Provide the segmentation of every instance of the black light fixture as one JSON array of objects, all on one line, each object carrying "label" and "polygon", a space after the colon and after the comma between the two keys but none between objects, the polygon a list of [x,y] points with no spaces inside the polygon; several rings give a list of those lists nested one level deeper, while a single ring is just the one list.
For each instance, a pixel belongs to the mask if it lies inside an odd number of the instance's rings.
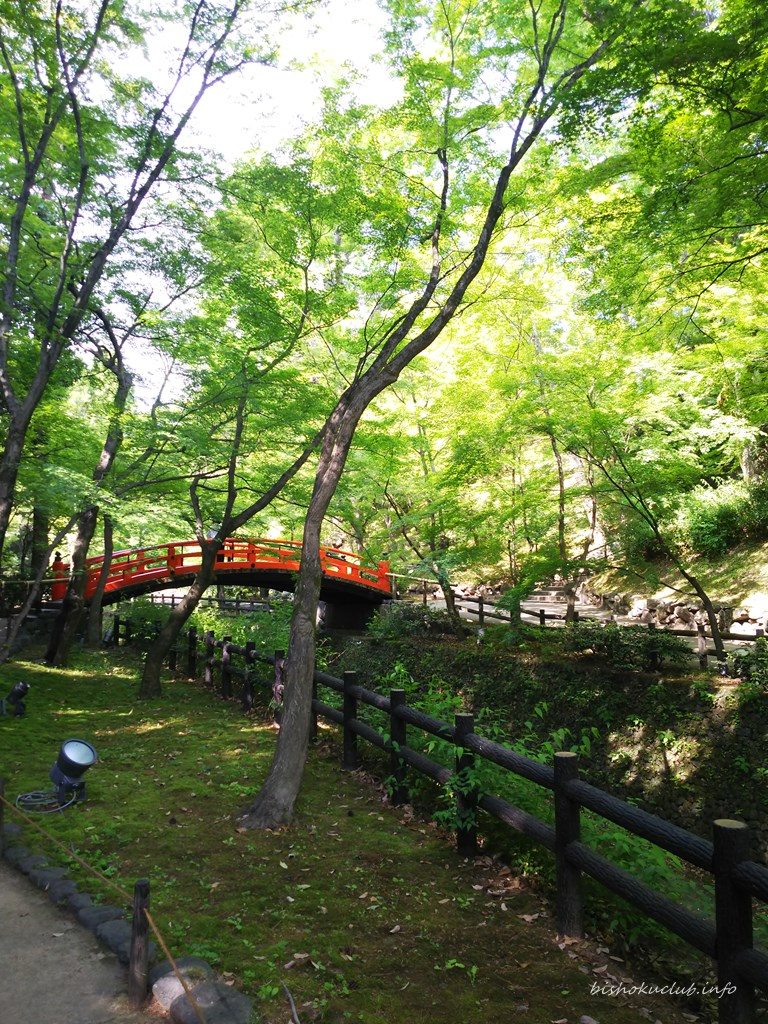
[{"label": "black light fixture", "polygon": [[90,743],[80,739],[73,738],[63,741],[57,759],[50,772],[50,778],[57,790],[57,799],[60,807],[84,800],[86,796],[85,784],[83,777],[85,773],[99,759],[95,749]]},{"label": "black light fixture", "polygon": [[13,686],[4,700],[0,700],[0,714],[5,715],[12,715],[15,717],[21,717],[25,714],[26,710],[25,698],[30,689],[29,684],[20,680]]}]

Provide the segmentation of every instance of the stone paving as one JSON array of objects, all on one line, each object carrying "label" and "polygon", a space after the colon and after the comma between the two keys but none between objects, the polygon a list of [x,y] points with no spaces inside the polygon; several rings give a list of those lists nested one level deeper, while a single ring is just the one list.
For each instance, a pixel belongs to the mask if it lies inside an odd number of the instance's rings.
[{"label": "stone paving", "polygon": [[126,995],[126,972],[114,956],[104,951],[91,934],[66,913],[59,909],[23,875],[0,860],[0,1021],[4,1024],[153,1024],[158,1024],[158,1018],[129,1010]]}]

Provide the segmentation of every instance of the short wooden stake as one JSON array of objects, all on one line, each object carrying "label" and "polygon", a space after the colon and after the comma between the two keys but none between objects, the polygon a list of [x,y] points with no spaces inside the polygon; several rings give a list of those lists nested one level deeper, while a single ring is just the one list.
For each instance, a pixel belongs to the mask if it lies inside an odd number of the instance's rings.
[{"label": "short wooden stake", "polygon": [[546,612],[544,608],[539,608],[539,624],[542,628],[546,626]]},{"label": "short wooden stake", "polygon": [[484,599],[482,595],[480,595],[478,601],[478,624],[480,627],[484,626],[485,619],[484,606]]},{"label": "short wooden stake", "polygon": [[697,625],[697,651],[700,668],[705,669],[708,664],[707,646],[704,623],[700,622]]},{"label": "short wooden stake", "polygon": [[214,637],[214,632],[210,630],[205,633],[205,653],[204,676],[204,682],[206,686],[212,687],[213,683],[213,664],[215,652]]},{"label": "short wooden stake", "polygon": [[352,694],[351,689],[356,683],[357,673],[346,670],[343,674],[344,689],[343,698],[343,757],[342,761],[343,767],[352,770],[359,767],[359,761],[357,747],[357,735],[351,730],[351,722],[357,718],[357,698]]},{"label": "short wooden stake", "polygon": [[230,645],[232,637],[229,635],[222,638],[221,669],[221,698],[228,699],[232,697],[231,657]]},{"label": "short wooden stake", "polygon": [[578,777],[578,755],[572,752],[557,752],[554,757],[555,850],[556,868],[556,921],[558,934],[566,937],[583,938],[583,920],[580,870],[569,862],[566,855],[568,844],[580,840],[580,806],[569,797],[565,788],[568,782]]},{"label": "short wooden stake", "polygon": [[728,819],[717,819],[713,826],[713,871],[715,882],[715,912],[718,985],[725,988],[725,993],[718,1000],[718,1024],[752,1024],[755,1018],[755,999],[753,986],[739,977],[736,960],[742,952],[753,947],[752,900],[749,892],[735,884],[732,877],[733,870],[742,861],[750,859],[750,836],[748,826],[742,822]]},{"label": "short wooden stake", "polygon": [[253,709],[255,702],[255,696],[252,675],[252,668],[253,656],[255,649],[255,641],[247,641],[245,646],[243,686],[242,693],[242,703],[244,711],[249,711]]},{"label": "short wooden stake", "polygon": [[189,628],[187,636],[187,673],[190,678],[195,678],[197,674],[197,628],[193,626]]},{"label": "short wooden stake", "polygon": [[142,1006],[147,996],[148,988],[148,923],[145,911],[149,909],[150,889],[149,880],[141,879],[136,882],[134,889],[132,930],[129,958],[128,996],[131,1007],[136,1009]]},{"label": "short wooden stake", "polygon": [[391,802],[395,806],[401,805],[408,802],[409,797],[406,779],[406,765],[398,753],[399,749],[407,744],[406,723],[396,715],[396,708],[406,703],[406,695],[404,689],[390,689],[390,738],[391,742],[390,763],[390,771],[393,781]]},{"label": "short wooden stake", "polygon": [[[457,850],[459,854],[468,857],[474,857],[477,851],[477,832],[476,817],[479,794],[475,786],[466,789],[462,784],[462,790],[456,792],[456,828]],[[456,777],[464,782],[473,769],[475,761],[474,754],[463,748],[463,738],[474,731],[474,719],[472,714],[459,713],[455,714],[455,740],[456,748],[455,767]]]}]

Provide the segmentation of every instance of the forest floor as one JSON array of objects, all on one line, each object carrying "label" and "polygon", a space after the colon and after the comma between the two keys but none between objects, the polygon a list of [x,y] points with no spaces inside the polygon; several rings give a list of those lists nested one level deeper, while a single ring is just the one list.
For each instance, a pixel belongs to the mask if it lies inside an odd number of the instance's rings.
[{"label": "forest floor", "polygon": [[[265,715],[244,718],[240,708],[185,680],[167,681],[163,698],[146,704],[135,701],[137,670],[132,652],[80,653],[73,669],[49,669],[33,661],[17,661],[0,669],[0,690],[22,677],[32,685],[25,719],[0,718],[1,769],[9,796],[43,787],[61,741],[75,735],[94,743],[101,761],[88,774],[88,801],[42,821],[53,836],[129,892],[136,877],[151,878],[153,913],[173,953],[199,954],[259,1001],[265,1024],[287,1024],[291,1017],[282,986],[287,985],[296,1000],[301,1021],[368,1024],[470,1024],[512,1019],[547,1024],[621,1024],[646,1020],[675,1024],[699,1019],[683,1001],[598,994],[598,987],[628,978],[624,964],[594,942],[558,943],[549,905],[492,856],[462,860],[451,847],[450,838],[406,808],[393,809],[370,776],[340,769],[329,729],[311,754],[294,826],[274,833],[239,830],[235,816],[258,790],[274,746],[274,727]],[[87,889],[114,903],[115,894],[71,861],[69,873]],[[39,847],[52,860],[65,857],[43,839]],[[27,826],[23,841],[33,848],[39,845]],[[669,977],[666,982],[687,985],[686,977]]]},{"label": "forest floor", "polygon": [[[727,555],[717,559],[700,556],[691,561],[690,566],[714,601],[738,607],[768,606],[768,542],[742,544],[728,551]],[[642,573],[620,568],[604,571],[592,578],[591,585],[596,591],[603,593],[620,593],[642,597],[654,597],[660,600],[674,599],[680,592],[688,594],[692,590],[674,566],[658,561],[643,563]]]}]

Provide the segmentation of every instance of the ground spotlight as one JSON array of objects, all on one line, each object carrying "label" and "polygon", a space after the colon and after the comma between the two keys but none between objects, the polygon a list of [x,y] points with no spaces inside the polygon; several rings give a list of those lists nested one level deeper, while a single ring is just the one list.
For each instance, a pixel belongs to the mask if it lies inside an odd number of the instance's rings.
[{"label": "ground spotlight", "polygon": [[26,705],[24,699],[29,691],[30,687],[26,682],[19,681],[13,686],[5,699],[0,701],[0,714],[5,715],[12,715],[15,717],[22,717],[26,711]]},{"label": "ground spotlight", "polygon": [[83,777],[85,773],[98,759],[97,753],[92,745],[83,740],[73,738],[65,741],[61,745],[57,759],[50,772],[50,778],[56,787],[59,806],[84,800],[86,793]]}]

